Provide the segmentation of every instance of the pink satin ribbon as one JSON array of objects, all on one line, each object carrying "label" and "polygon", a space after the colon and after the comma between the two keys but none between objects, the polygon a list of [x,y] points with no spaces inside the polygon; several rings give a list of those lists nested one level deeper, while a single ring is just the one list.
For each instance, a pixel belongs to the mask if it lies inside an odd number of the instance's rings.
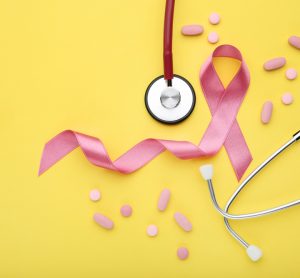
[{"label": "pink satin ribbon", "polygon": [[[206,131],[198,146],[188,141],[180,141],[156,139],[145,139],[130,149],[113,162],[110,158],[102,142],[98,139],[94,137],[69,130],[64,131],[53,138],[45,145],[40,163],[39,176],[74,149],[80,147],[88,160],[94,165],[126,174],[131,173],[142,167],[164,151],[167,150],[180,159],[187,159],[212,156],[216,154],[221,148],[224,145],[236,174],[239,181],[252,160],[251,155],[236,119],[237,114],[248,89],[250,79],[247,67],[238,49],[230,45],[223,45],[216,48],[212,55],[207,61],[201,70],[200,75],[200,80],[203,91],[211,112],[212,118]],[[238,71],[226,89],[223,86],[216,72],[212,62],[212,57],[229,57],[241,61],[241,65]]]}]

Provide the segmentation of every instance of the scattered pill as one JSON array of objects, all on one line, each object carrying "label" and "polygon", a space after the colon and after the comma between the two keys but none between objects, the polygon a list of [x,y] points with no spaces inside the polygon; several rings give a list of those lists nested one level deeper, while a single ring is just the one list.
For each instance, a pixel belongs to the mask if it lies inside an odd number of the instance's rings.
[{"label": "scattered pill", "polygon": [[184,35],[188,36],[192,36],[201,35],[204,31],[204,29],[202,25],[186,25],[182,27],[181,32]]},{"label": "scattered pill", "polygon": [[93,189],[92,191],[91,189],[89,196],[90,196],[90,200],[94,201],[95,202],[101,199],[101,194],[99,190],[97,189]]},{"label": "scattered pill", "polygon": [[153,237],[157,236],[158,232],[158,229],[156,225],[151,224],[151,226],[150,224],[147,228],[147,232],[148,236]]},{"label": "scattered pill", "polygon": [[298,49],[300,49],[300,37],[296,36],[291,36],[288,40],[289,44],[294,47]]},{"label": "scattered pill", "polygon": [[184,231],[188,232],[192,230],[192,225],[190,221],[182,214],[178,212],[177,211],[174,215],[174,218],[177,223]]},{"label": "scattered pill", "polygon": [[273,103],[270,101],[266,101],[263,105],[261,113],[261,119],[262,123],[266,124],[269,123],[272,115],[273,107]]},{"label": "scattered pill", "polygon": [[295,69],[291,68],[287,69],[285,74],[287,79],[292,80],[294,80],[297,76],[297,71]]},{"label": "scattered pill", "polygon": [[189,254],[189,253],[188,249],[184,247],[181,247],[177,249],[177,255],[179,259],[184,260],[188,258]]},{"label": "scattered pill", "polygon": [[114,225],[113,221],[107,217],[99,213],[95,213],[93,219],[94,217],[94,221],[98,224],[105,229],[109,230],[113,229]]},{"label": "scattered pill", "polygon": [[160,195],[157,206],[159,211],[163,211],[166,210],[167,206],[169,202],[170,196],[171,193],[169,189],[167,189],[167,188],[163,190]]},{"label": "scattered pill", "polygon": [[282,67],[286,64],[286,59],[283,57],[278,57],[273,59],[272,59],[265,62],[263,66],[266,71],[269,71],[281,68]]},{"label": "scattered pill", "polygon": [[120,210],[122,216],[126,217],[130,217],[132,214],[132,207],[129,205],[123,205]]},{"label": "scattered pill", "polygon": [[281,99],[283,104],[288,105],[292,104],[293,102],[293,95],[290,93],[288,92],[283,94]]},{"label": "scattered pill", "polygon": [[214,44],[218,42],[219,40],[219,35],[215,32],[211,32],[210,34],[209,32],[208,38],[208,42],[212,44]]},{"label": "scattered pill", "polygon": [[214,25],[215,25],[219,24],[220,20],[220,17],[218,13],[211,13],[209,17],[209,22]]}]

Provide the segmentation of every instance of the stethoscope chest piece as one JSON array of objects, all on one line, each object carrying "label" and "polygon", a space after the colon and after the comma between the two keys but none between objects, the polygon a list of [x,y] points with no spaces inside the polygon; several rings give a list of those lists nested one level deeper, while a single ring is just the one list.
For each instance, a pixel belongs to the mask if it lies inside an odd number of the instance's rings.
[{"label": "stethoscope chest piece", "polygon": [[172,86],[165,81],[164,76],[160,76],[152,81],[148,87],[146,91],[145,98],[145,104],[148,111],[151,116],[155,119],[163,123],[170,124],[175,124],[180,122],[186,119],[192,112],[195,106],[196,98],[194,90],[191,84],[184,78],[175,74],[172,80]]}]

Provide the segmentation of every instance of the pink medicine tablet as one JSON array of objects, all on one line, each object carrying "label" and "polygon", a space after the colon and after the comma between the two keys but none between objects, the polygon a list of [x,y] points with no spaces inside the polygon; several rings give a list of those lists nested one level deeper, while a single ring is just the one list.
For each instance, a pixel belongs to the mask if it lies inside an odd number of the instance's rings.
[{"label": "pink medicine tablet", "polygon": [[122,216],[126,217],[130,217],[132,214],[132,207],[129,205],[123,205],[120,210]]},{"label": "pink medicine tablet", "polygon": [[184,247],[181,247],[177,249],[177,255],[179,259],[184,260],[188,258],[189,254],[189,253],[188,249]]},{"label": "pink medicine tablet", "polygon": [[174,215],[174,218],[177,223],[184,231],[188,232],[192,230],[192,226],[191,222],[187,219],[187,217],[182,214],[178,212],[177,211]]},{"label": "pink medicine tablet", "polygon": [[101,194],[99,190],[97,189],[93,189],[92,191],[91,189],[89,196],[90,196],[90,200],[94,201],[95,202],[101,199]]},{"label": "pink medicine tablet", "polygon": [[214,25],[215,25],[219,24],[220,20],[220,17],[218,13],[211,13],[209,17],[209,22]]},{"label": "pink medicine tablet", "polygon": [[269,123],[272,115],[273,109],[273,103],[270,101],[266,101],[263,106],[262,108],[261,115],[261,120],[263,124],[265,124]]},{"label": "pink medicine tablet", "polygon": [[156,225],[151,224],[151,226],[150,224],[147,228],[147,235],[151,237],[153,237],[157,236],[158,232],[158,229]]},{"label": "pink medicine tablet", "polygon": [[214,44],[218,42],[219,40],[219,35],[215,32],[210,32],[208,36],[208,42],[212,44]]},{"label": "pink medicine tablet", "polygon": [[160,195],[157,206],[159,211],[165,211],[169,202],[170,197],[171,193],[169,189],[167,189],[167,188],[163,190]]},{"label": "pink medicine tablet", "polygon": [[293,95],[291,93],[287,92],[288,93],[283,94],[281,99],[283,104],[288,105],[292,104],[293,102]]},{"label": "pink medicine tablet", "polygon": [[113,221],[107,217],[99,213],[95,213],[93,218],[95,219],[93,220],[103,228],[109,230],[113,229],[114,225]]},{"label": "pink medicine tablet", "polygon": [[263,67],[266,71],[270,71],[281,68],[282,67],[286,64],[286,59],[283,57],[279,57],[272,59],[265,62],[263,66]]},{"label": "pink medicine tablet", "polygon": [[300,49],[300,37],[296,36],[291,36],[288,40],[289,44],[294,47],[298,49]]},{"label": "pink medicine tablet", "polygon": [[188,36],[192,36],[201,35],[204,31],[204,29],[202,25],[186,25],[182,27],[181,32],[184,35]]},{"label": "pink medicine tablet", "polygon": [[297,71],[295,69],[291,68],[287,69],[287,70],[285,74],[287,79],[289,80],[293,80],[297,78]]}]

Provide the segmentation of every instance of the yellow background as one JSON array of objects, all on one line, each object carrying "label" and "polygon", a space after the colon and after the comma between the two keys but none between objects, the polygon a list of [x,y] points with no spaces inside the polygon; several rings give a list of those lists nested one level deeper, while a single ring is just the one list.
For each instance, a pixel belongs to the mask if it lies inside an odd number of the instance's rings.
[{"label": "yellow background", "polygon": [[[224,148],[215,158],[181,161],[166,152],[136,173],[126,176],[91,166],[79,150],[73,152],[40,177],[36,177],[44,143],[64,129],[72,129],[101,138],[114,159],[143,138],[150,137],[191,141],[198,144],[211,118],[198,81],[198,73],[201,65],[216,46],[207,44],[207,34],[214,29],[220,34],[220,44],[231,43],[240,49],[251,71],[251,86],[238,115],[238,120],[254,157],[249,172],[300,128],[300,103],[299,80],[287,81],[283,74],[287,67],[295,67],[300,73],[300,52],[287,44],[289,35],[300,35],[299,0],[245,1],[232,0],[220,1],[178,0],[175,9],[174,36],[174,62],[175,72],[189,79],[196,90],[197,102],[194,112],[188,120],[176,126],[165,126],[153,120],[147,113],[143,102],[145,89],[151,80],[162,73],[162,31],[165,0],[98,1],[94,0],[2,0],[0,4],[0,106],[1,140],[0,233],[0,278],[55,277],[163,277],[300,277],[299,208],[263,218],[236,222],[232,224],[250,243],[261,246],[265,256],[257,263],[252,263],[241,248],[225,230],[222,217],[216,213],[209,199],[207,187],[198,174],[198,165],[208,162],[214,163],[216,192],[222,207],[237,186],[237,181]],[[300,197],[299,180],[300,146],[294,146],[277,160],[242,193],[232,212],[243,212],[261,209]],[[288,66],[275,72],[267,73],[262,70],[263,61],[278,56],[286,56]],[[114,231],[104,231],[92,221],[93,212],[101,212],[113,219],[116,224]],[[195,226],[191,234],[180,231],[173,219],[174,211],[185,213]],[[265,127],[259,122],[262,103],[268,99],[274,101],[274,112],[271,123]],[[163,213],[157,212],[156,205],[159,192],[165,187],[171,188],[172,196],[168,209]],[[190,23],[204,24],[205,33],[198,37],[185,37],[180,34],[180,27]],[[227,61],[216,64],[224,82],[228,81],[235,65]],[[119,208],[124,203],[132,204],[134,212],[130,220],[120,217]],[[291,91],[296,99],[292,106],[281,105],[280,97],[284,91]],[[175,250],[180,246],[187,246],[191,255],[187,261],[178,261]],[[150,239],[146,236],[145,229],[151,222],[159,226],[159,237]],[[99,188],[103,194],[101,202],[92,203],[87,196],[92,188]],[[209,26],[208,15],[215,10],[223,17],[219,26]]]}]

